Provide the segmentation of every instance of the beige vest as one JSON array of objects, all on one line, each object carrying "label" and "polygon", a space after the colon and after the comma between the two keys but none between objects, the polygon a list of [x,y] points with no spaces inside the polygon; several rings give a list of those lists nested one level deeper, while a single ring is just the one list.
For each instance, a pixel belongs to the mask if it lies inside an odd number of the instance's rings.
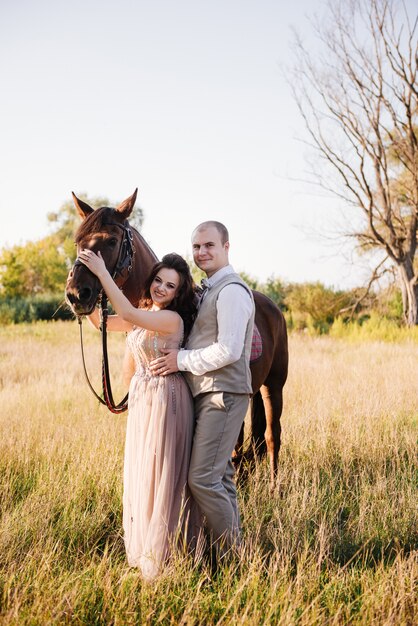
[{"label": "beige vest", "polygon": [[[195,375],[189,372],[184,372],[193,396],[206,392],[223,391],[233,393],[252,393],[250,365],[249,367],[254,321],[254,310],[247,324],[243,351],[239,360],[222,368],[208,372],[203,375]],[[216,342],[218,334],[217,313],[216,305],[220,292],[228,284],[238,284],[245,288],[253,301],[252,292],[242,279],[235,273],[231,273],[214,285],[206,292],[197,317],[187,341],[186,349],[192,350],[206,347]]]}]

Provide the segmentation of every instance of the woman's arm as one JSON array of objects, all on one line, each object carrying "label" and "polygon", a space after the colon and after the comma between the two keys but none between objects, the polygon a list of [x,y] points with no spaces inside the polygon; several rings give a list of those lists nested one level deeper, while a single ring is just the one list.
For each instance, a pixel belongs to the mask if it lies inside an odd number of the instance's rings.
[{"label": "woman's arm", "polygon": [[106,267],[100,252],[96,255],[92,250],[84,250],[79,253],[78,258],[87,266],[90,271],[98,277],[119,318],[132,325],[136,325],[142,328],[167,334],[176,332],[179,327],[181,318],[176,312],[167,310],[149,311],[145,311],[134,307],[116,285]]},{"label": "woman's arm", "polygon": [[[117,315],[109,315],[107,319],[107,331],[125,332],[129,332],[133,329],[133,324],[127,322],[121,318]],[[87,318],[91,325],[98,329],[100,328],[100,314],[97,307]]]},{"label": "woman's arm", "polygon": [[100,316],[99,312],[97,308],[95,308],[93,312],[90,314],[86,316],[89,322],[94,328],[99,329],[100,325]]}]

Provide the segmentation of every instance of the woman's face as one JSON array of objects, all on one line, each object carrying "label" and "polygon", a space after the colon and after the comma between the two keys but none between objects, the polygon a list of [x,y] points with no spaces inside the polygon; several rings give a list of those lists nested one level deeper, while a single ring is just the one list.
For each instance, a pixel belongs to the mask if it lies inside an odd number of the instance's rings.
[{"label": "woman's face", "polygon": [[150,292],[153,303],[162,309],[167,307],[173,300],[177,294],[180,283],[180,276],[176,270],[167,268],[162,268],[156,275],[150,286]]}]

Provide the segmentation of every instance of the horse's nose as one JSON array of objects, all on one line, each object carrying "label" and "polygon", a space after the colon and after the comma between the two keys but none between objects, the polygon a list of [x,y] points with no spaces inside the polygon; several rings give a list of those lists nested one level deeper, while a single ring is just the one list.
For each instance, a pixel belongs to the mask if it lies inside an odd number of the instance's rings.
[{"label": "horse's nose", "polygon": [[65,293],[65,296],[67,300],[70,304],[74,304],[76,300],[76,298],[74,294],[69,290],[68,289]]},{"label": "horse's nose", "polygon": [[80,303],[84,303],[89,302],[90,299],[92,295],[92,290],[90,287],[86,286],[79,290],[78,294],[78,298],[80,302]]}]

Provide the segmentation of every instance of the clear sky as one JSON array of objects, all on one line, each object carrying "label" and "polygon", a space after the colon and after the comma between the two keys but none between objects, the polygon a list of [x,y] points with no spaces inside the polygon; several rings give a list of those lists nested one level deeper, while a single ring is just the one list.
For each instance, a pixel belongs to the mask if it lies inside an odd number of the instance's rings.
[{"label": "clear sky", "polygon": [[292,62],[291,42],[293,25],[308,39],[311,31],[306,16],[325,9],[321,0],[71,0],[0,0],[0,83],[1,95],[0,140],[1,212],[0,247],[42,238],[50,231],[46,216],[71,198],[71,191],[109,198],[113,202],[122,200],[139,187],[138,202],[144,212],[143,234],[159,256],[171,251],[190,255],[190,234],[195,225],[206,219],[218,219],[230,229],[231,261],[236,269],[263,280],[272,275],[291,281],[319,280],[329,285],[347,287],[360,282],[363,274],[351,266],[343,252],[309,233],[311,227],[320,232],[339,207],[336,200],[320,196],[293,179],[304,178],[306,148],[295,138],[302,133],[302,124],[280,67]]}]

